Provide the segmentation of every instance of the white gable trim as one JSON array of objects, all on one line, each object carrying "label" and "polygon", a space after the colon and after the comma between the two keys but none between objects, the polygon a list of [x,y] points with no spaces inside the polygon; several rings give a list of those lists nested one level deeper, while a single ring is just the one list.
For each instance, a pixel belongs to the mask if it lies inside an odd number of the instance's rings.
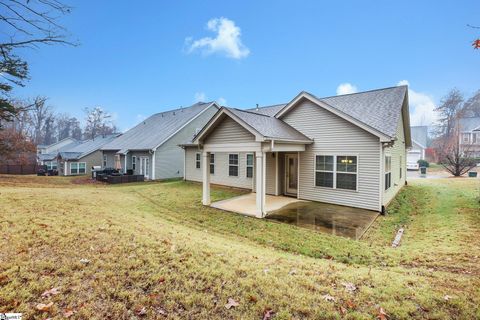
[{"label": "white gable trim", "polygon": [[319,99],[315,97],[308,92],[302,91],[297,96],[278,112],[275,116],[276,118],[280,118],[290,111],[302,98],[306,99],[312,102],[338,116],[374,135],[380,138],[380,142],[387,142],[392,140],[392,138],[384,134],[360,121],[339,110],[336,109]]},{"label": "white gable trim", "polygon": [[183,125],[177,130],[165,139],[159,144],[150,150],[156,151],[157,147],[158,148],[165,143],[179,132],[197,118],[213,106],[220,108],[217,104],[216,102],[212,102],[210,105],[200,112],[190,119]]},{"label": "white gable trim", "polygon": [[197,135],[192,142],[197,143],[205,138],[205,136],[218,121],[220,117],[224,114],[229,117],[255,136],[255,141],[264,141],[265,137],[258,132],[249,125],[226,108],[222,107],[217,113],[202,129]]}]

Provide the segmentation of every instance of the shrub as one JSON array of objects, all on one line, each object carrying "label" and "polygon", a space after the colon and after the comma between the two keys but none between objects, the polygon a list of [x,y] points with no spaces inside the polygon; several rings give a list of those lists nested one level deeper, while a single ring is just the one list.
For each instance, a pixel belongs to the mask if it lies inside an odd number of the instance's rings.
[{"label": "shrub", "polygon": [[429,167],[429,162],[425,160],[420,159],[420,160],[417,161],[417,162],[419,165],[419,167]]}]

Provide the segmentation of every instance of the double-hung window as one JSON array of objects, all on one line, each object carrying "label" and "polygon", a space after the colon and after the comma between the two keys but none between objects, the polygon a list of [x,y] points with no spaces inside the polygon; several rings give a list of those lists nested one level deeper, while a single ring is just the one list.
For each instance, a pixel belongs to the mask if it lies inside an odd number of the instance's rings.
[{"label": "double-hung window", "polygon": [[336,176],[336,188],[339,189],[357,190],[357,156],[336,156],[336,162],[337,166],[336,167],[337,171]]},{"label": "double-hung window", "polygon": [[334,188],[334,156],[328,155],[320,155],[316,156],[315,179],[315,185],[318,186],[325,187]]},{"label": "double-hung window", "polygon": [[239,166],[238,154],[229,154],[229,176],[238,176],[238,164]]},{"label": "double-hung window", "polygon": [[357,176],[358,172],[357,165],[357,156],[343,155],[317,155],[315,161],[315,186],[339,189],[357,190]]},{"label": "double-hung window", "polygon": [[198,169],[200,169],[201,165],[201,157],[200,153],[196,153],[196,159],[195,157],[196,167]]},{"label": "double-hung window", "polygon": [[390,155],[386,155],[385,158],[385,169],[384,167],[385,173],[385,190],[388,190],[391,186],[391,157]]},{"label": "double-hung window", "polygon": [[132,156],[132,170],[135,171],[136,169],[136,156]]},{"label": "double-hung window", "polygon": [[107,155],[104,154],[103,157],[103,168],[106,168],[107,166]]},{"label": "double-hung window", "polygon": [[253,177],[254,163],[254,155],[252,154],[247,154],[246,157],[246,176],[247,178],[251,178]]},{"label": "double-hung window", "polygon": [[71,163],[70,164],[70,174],[74,175],[77,174],[85,174],[86,172],[86,163],[84,162],[73,162]]},{"label": "double-hung window", "polygon": [[210,156],[210,174],[214,174],[215,172],[215,154],[211,153]]}]

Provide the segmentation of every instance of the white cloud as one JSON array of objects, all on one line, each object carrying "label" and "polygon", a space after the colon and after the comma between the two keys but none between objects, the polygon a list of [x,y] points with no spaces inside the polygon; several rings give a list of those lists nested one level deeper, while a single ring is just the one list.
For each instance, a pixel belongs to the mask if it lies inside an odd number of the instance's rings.
[{"label": "white cloud", "polygon": [[338,96],[339,95],[349,94],[358,92],[358,91],[357,87],[349,83],[341,83],[337,88],[336,92]]},{"label": "white cloud", "polygon": [[216,33],[216,38],[206,37],[193,41],[192,38],[187,38],[186,43],[188,46],[188,53],[197,50],[201,50],[204,54],[221,53],[225,54],[228,58],[238,59],[245,58],[250,54],[250,50],[245,46],[243,44],[240,38],[241,32],[240,28],[236,25],[234,21],[233,21],[223,17],[219,18],[215,18],[208,21],[207,25],[207,29]]},{"label": "white cloud", "polygon": [[[412,126],[425,125],[429,126],[436,122],[438,118],[438,114],[434,111],[435,105],[434,99],[429,95],[425,93],[419,92],[413,90],[409,87],[409,95],[410,117],[410,123]],[[410,85],[407,80],[399,81],[397,85]]]},{"label": "white cloud", "polygon": [[206,94],[203,92],[196,92],[194,96],[194,102],[205,102],[207,98]]},{"label": "white cloud", "polygon": [[225,106],[227,101],[226,100],[225,98],[221,97],[220,97],[215,101],[221,106]]}]

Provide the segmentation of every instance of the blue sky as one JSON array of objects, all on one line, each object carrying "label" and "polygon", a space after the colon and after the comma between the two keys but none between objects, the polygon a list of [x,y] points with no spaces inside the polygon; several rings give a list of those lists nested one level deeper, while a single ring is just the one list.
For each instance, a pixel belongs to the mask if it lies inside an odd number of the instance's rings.
[{"label": "blue sky", "polygon": [[23,98],[41,94],[50,97],[50,104],[59,112],[67,112],[80,118],[84,107],[100,106],[115,115],[117,125],[123,130],[129,128],[144,117],[157,112],[191,104],[199,99],[226,101],[226,105],[243,108],[287,102],[304,89],[320,97],[335,95],[340,84],[344,84],[342,92],[360,91],[396,85],[401,81],[409,83],[413,124],[431,123],[433,106],[450,88],[457,87],[468,95],[480,88],[480,50],[473,50],[470,43],[480,35],[480,30],[469,29],[466,24],[480,25],[480,1],[417,1],[204,1],[137,1],[133,2],[71,1],[74,11],[61,20],[73,39],[80,43],[79,47],[52,46],[24,52],[30,66],[31,78],[26,87],[15,92]]}]

